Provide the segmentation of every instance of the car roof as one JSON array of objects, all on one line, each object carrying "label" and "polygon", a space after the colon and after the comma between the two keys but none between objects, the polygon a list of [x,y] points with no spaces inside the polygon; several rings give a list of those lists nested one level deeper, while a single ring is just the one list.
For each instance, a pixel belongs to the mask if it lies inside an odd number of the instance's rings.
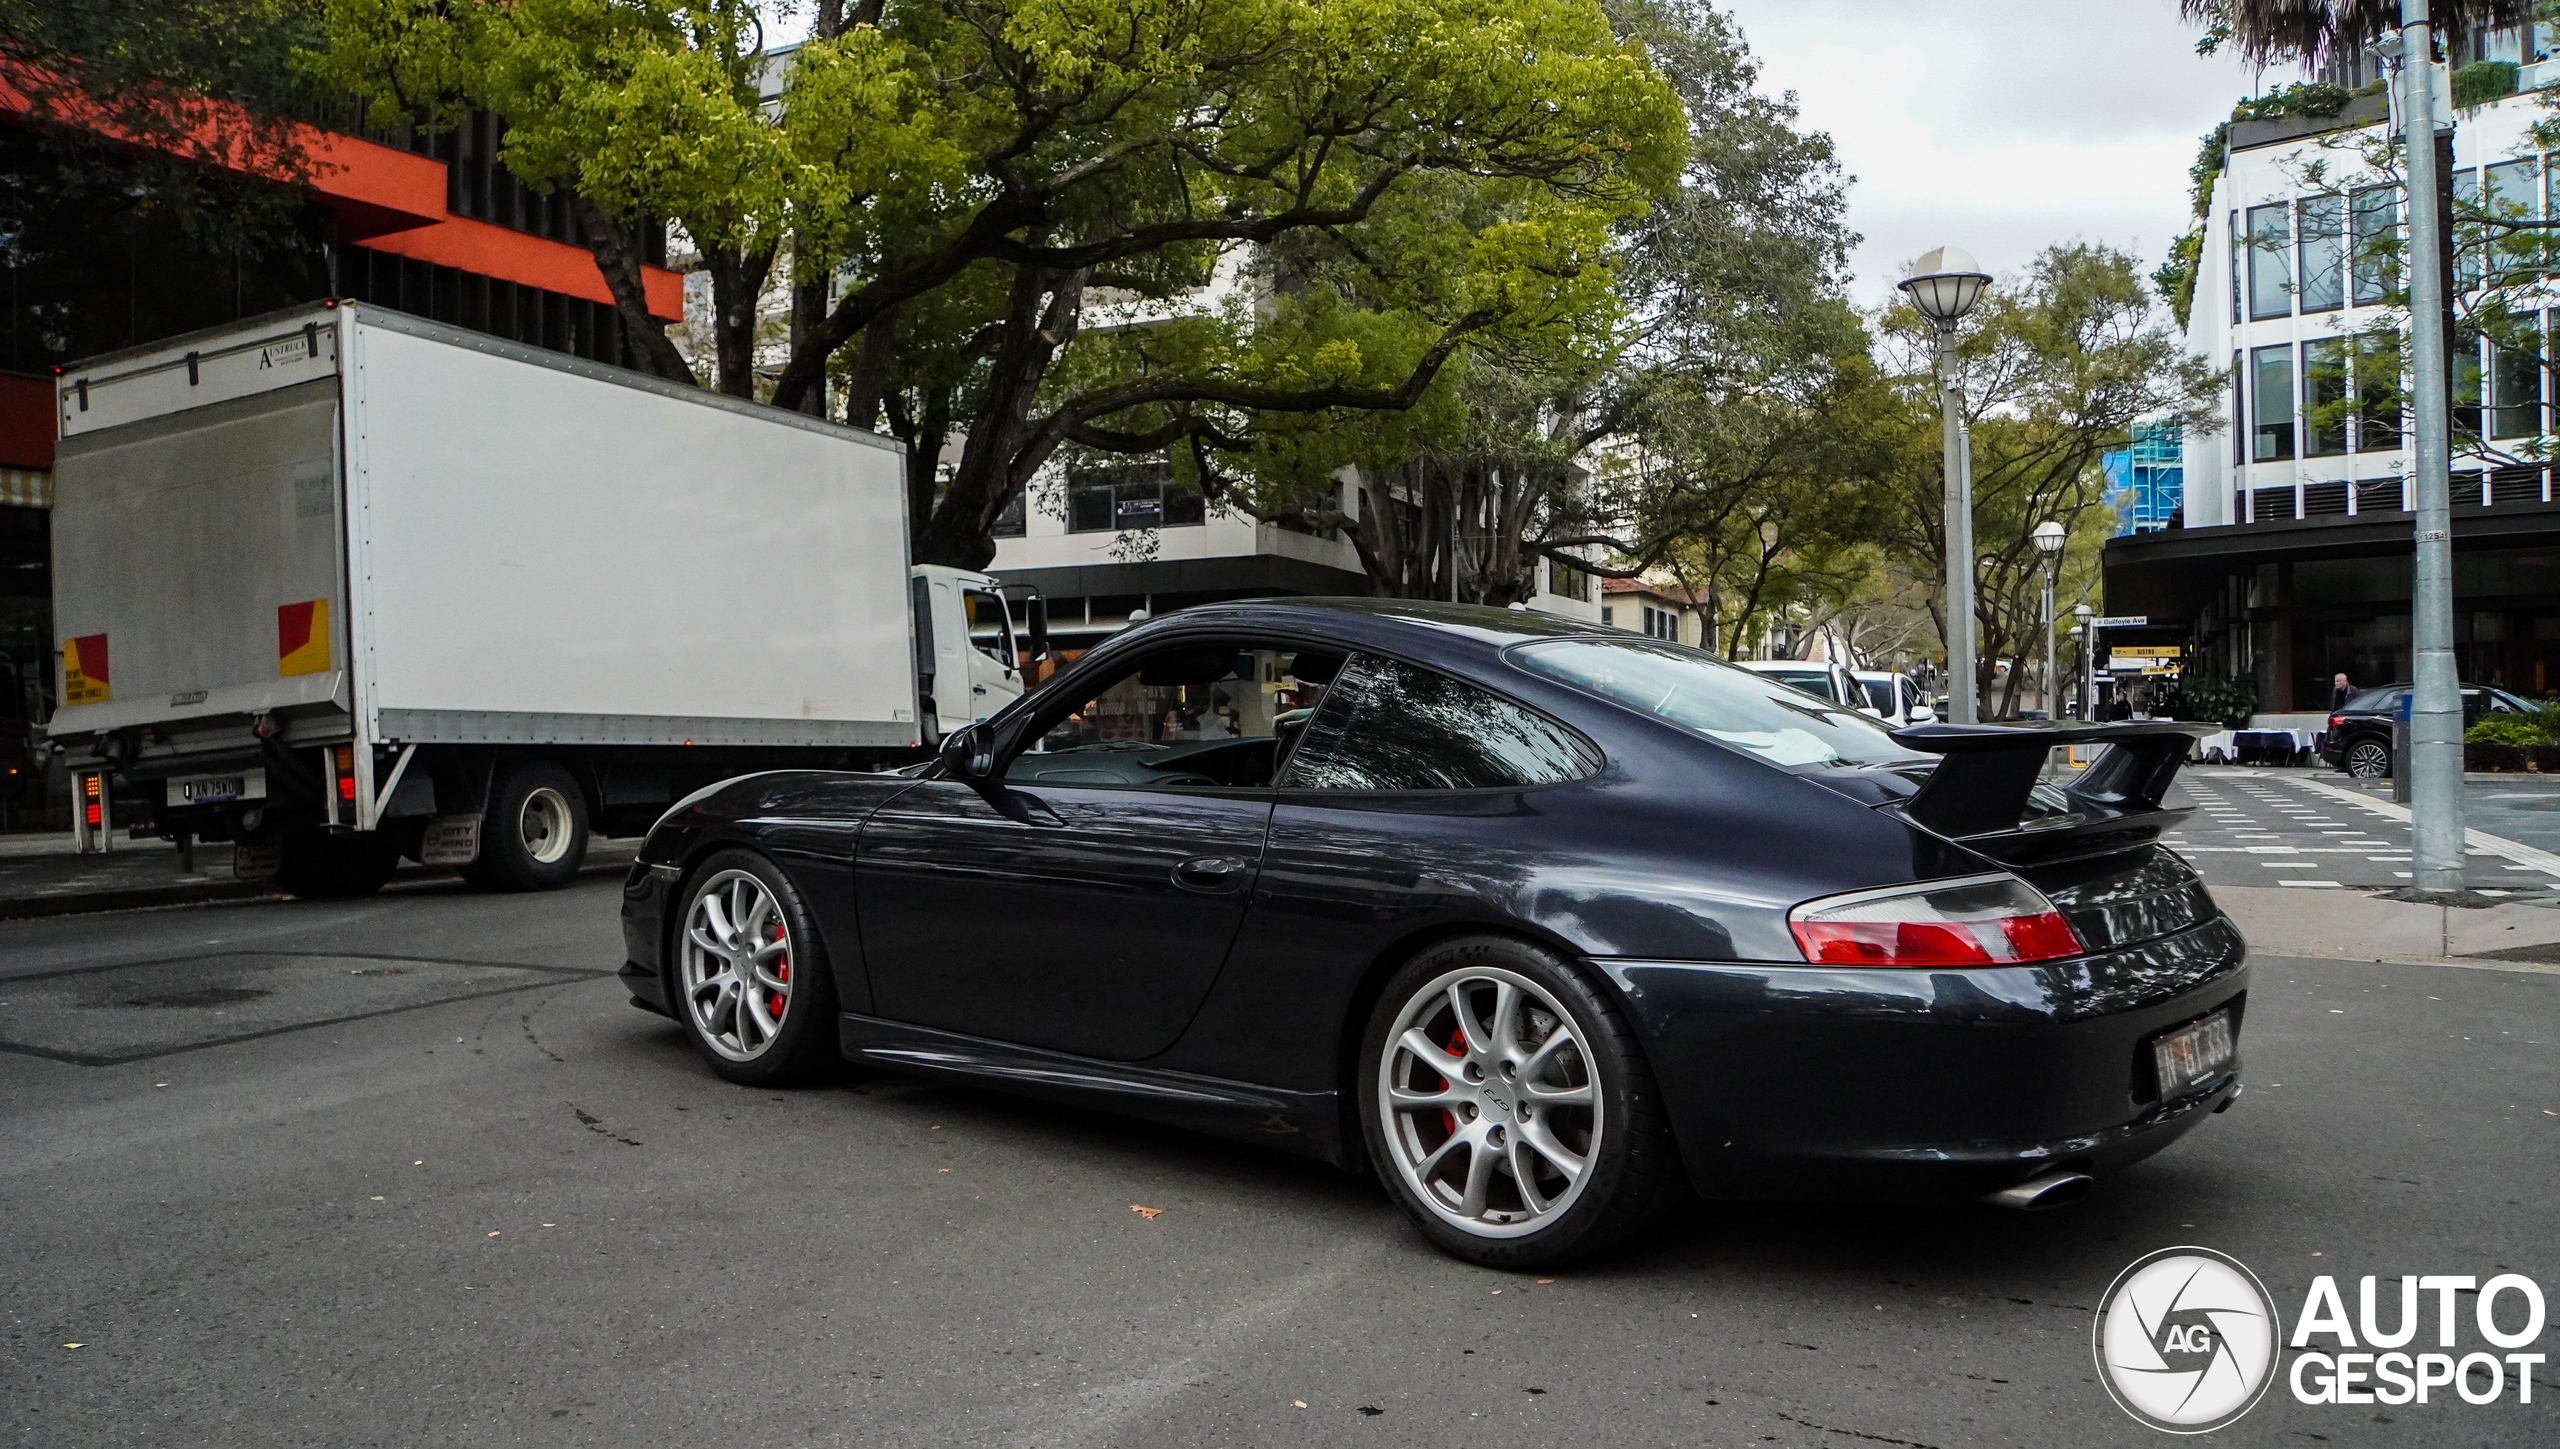
[{"label": "car roof", "polygon": [[1790,670],[1799,670],[1818,673],[1828,673],[1832,666],[1822,661],[1778,660],[1774,661],[1731,661],[1739,667],[1756,672],[1776,672]]}]

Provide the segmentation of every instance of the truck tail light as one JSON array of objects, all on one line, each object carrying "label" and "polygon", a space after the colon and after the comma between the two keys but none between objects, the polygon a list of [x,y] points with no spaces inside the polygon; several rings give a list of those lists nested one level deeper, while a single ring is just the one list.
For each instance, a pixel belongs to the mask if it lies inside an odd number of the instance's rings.
[{"label": "truck tail light", "polygon": [[85,822],[90,825],[101,825],[103,821],[102,788],[103,775],[92,773],[81,777]]},{"label": "truck tail light", "polygon": [[1808,961],[1826,964],[1913,967],[2006,965],[2081,955],[2086,949],[2072,926],[2041,893],[2012,875],[1988,875],[1823,898],[1795,907],[1789,914],[1791,931]]},{"label": "truck tail light", "polygon": [[341,800],[352,801],[356,798],[356,784],[353,772],[353,751],[351,746],[338,746],[335,755],[338,791]]}]

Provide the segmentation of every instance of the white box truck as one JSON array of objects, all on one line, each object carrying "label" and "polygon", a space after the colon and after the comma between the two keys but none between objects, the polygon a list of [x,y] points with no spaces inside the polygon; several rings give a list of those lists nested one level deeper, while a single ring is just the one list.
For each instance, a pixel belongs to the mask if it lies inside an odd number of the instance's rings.
[{"label": "white box truck", "polygon": [[53,543],[62,692],[49,732],[72,766],[75,829],[92,849],[139,814],[168,839],[234,842],[243,873],[273,872],[298,895],[354,895],[377,889],[402,856],[455,865],[486,886],[542,889],[573,877],[591,833],[638,833],[673,801],[717,778],[783,766],[886,767],[1017,697],[1047,633],[1039,600],[1022,599],[1024,641],[994,578],[911,563],[900,445],[866,432],[367,306],[325,303],[103,357],[61,372]]}]

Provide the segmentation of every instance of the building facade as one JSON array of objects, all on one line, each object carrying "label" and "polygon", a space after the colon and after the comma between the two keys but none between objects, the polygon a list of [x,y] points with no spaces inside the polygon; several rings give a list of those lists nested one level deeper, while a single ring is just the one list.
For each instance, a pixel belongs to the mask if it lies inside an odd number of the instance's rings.
[{"label": "building facade", "polygon": [[[2400,385],[2359,366],[2364,332],[2394,319],[2385,302],[2398,285],[2392,248],[2405,218],[2403,194],[2366,160],[2392,123],[2386,95],[2361,94],[2335,117],[2233,122],[2224,169],[2214,182],[2186,341],[2230,374],[2223,427],[2183,438],[2179,513],[2111,540],[2105,552],[2106,614],[2147,617],[2147,628],[2110,631],[2108,644],[2184,644],[2186,670],[2251,680],[2261,713],[2322,711],[2337,673],[2362,687],[2411,677],[2412,458]],[[2538,696],[2560,688],[2560,504],[2554,503],[2547,357],[2496,350],[2474,335],[2456,334],[2452,384],[2458,427],[2452,481],[2456,645],[2462,678]],[[2524,55],[2521,93],[2458,109],[2445,100],[2437,123],[2451,129],[2454,199],[2534,221],[2560,216],[2560,190],[2530,128],[2554,114],[2530,88],[2560,82],[2560,63]],[[2473,236],[2456,287],[2479,288],[2481,245]],[[2513,295],[2560,309],[2560,291],[2546,282]],[[2519,36],[2486,39],[2523,55]]]}]

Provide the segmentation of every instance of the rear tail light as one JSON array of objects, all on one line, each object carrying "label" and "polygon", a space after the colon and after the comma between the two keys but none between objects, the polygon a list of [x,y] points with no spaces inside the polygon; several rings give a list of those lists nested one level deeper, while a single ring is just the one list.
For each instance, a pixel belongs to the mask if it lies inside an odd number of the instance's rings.
[{"label": "rear tail light", "polygon": [[1796,906],[1789,914],[1791,931],[1808,961],[1825,964],[1912,967],[2005,965],[2080,955],[2086,949],[2073,928],[2038,891],[2012,875],[1985,876],[1827,897]]},{"label": "rear tail light", "polygon": [[2336,730],[2343,727],[2344,719],[2342,715],[2334,714],[2328,717],[2327,728],[2331,730]]},{"label": "rear tail light", "polygon": [[335,762],[339,795],[342,800],[351,801],[355,799],[355,780],[353,772],[353,749],[349,746],[340,746],[336,748]]}]

